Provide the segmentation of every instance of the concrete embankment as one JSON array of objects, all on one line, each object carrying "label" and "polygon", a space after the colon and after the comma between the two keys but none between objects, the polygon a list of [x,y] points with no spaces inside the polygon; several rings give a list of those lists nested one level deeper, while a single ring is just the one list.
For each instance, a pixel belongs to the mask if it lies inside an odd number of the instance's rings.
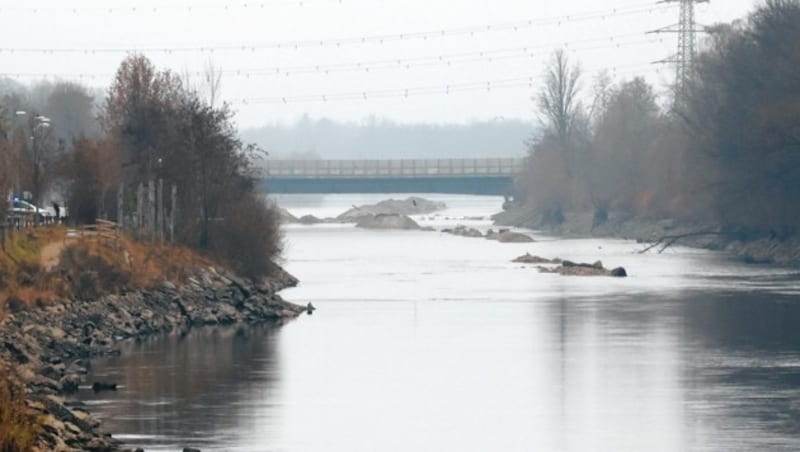
[{"label": "concrete embankment", "polygon": [[209,267],[198,272],[184,284],[179,287],[167,282],[153,289],[132,291],[122,295],[108,295],[94,301],[84,302],[77,301],[10,313],[0,324],[0,360],[13,370],[13,377],[25,388],[27,405],[43,424],[37,439],[40,451],[85,450],[101,451],[124,450],[124,445],[102,432],[102,427],[83,405],[70,397],[80,388],[113,389],[113,382],[86,381],[87,368],[92,358],[120,353],[115,346],[119,341],[156,334],[180,333],[196,326],[264,322],[283,322],[304,313],[307,308],[284,301],[277,293],[280,289],[296,285],[298,280],[282,270],[277,270],[278,275],[258,283],[240,278],[224,270]]},{"label": "concrete embankment", "polygon": [[650,219],[612,212],[599,225],[592,212],[567,212],[563,214],[563,221],[556,225],[549,221],[543,221],[543,217],[523,207],[515,206],[494,216],[494,221],[500,225],[529,228],[567,237],[600,237],[628,239],[643,242],[643,249],[653,243],[652,251],[656,252],[670,246],[686,246],[724,252],[744,261],[754,263],[767,263],[788,266],[800,266],[800,236],[781,237],[771,234],[737,231],[714,225],[684,222],[673,219]]}]

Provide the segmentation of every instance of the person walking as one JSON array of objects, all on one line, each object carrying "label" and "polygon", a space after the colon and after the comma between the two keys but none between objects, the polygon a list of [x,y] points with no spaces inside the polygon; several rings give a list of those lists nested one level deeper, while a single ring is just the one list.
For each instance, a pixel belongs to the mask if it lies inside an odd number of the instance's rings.
[{"label": "person walking", "polygon": [[55,223],[58,224],[60,223],[60,217],[61,219],[60,212],[60,206],[57,202],[53,201],[52,204],[53,207],[55,212]]}]

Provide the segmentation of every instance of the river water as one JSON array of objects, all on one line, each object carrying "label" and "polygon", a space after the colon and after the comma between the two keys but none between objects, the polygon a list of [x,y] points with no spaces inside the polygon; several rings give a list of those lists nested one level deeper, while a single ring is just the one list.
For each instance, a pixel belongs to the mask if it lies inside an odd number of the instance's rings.
[{"label": "river water", "polygon": [[[674,247],[663,254],[637,254],[642,245],[628,241],[599,239],[565,240],[534,233],[537,243],[511,244],[418,231],[370,231],[347,225],[286,226],[286,268],[302,281],[299,287],[284,291],[285,299],[317,305],[318,311],[279,328],[263,326],[197,330],[185,337],[164,337],[123,344],[122,356],[95,361],[90,378],[122,383],[117,393],[80,392],[83,399],[103,421],[105,429],[130,444],[152,450],[177,450],[186,446],[223,451],[669,451],[800,450],[800,274],[793,270],[741,264],[713,252]],[[416,219],[436,228],[461,224],[487,229],[502,200],[494,197],[421,195],[448,203],[448,210]],[[564,277],[509,262],[524,253],[627,267],[629,279]],[[286,195],[277,200],[296,215],[336,216],[355,204],[378,202],[386,195]]]}]

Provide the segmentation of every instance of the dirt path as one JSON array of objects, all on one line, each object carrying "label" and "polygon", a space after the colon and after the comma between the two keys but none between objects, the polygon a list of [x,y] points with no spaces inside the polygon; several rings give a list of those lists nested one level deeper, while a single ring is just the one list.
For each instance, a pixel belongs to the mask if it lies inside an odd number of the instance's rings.
[{"label": "dirt path", "polygon": [[66,236],[63,240],[59,240],[49,243],[43,247],[40,252],[40,264],[44,270],[49,272],[59,264],[61,254],[65,247],[74,242],[77,238],[74,231],[68,230]]}]

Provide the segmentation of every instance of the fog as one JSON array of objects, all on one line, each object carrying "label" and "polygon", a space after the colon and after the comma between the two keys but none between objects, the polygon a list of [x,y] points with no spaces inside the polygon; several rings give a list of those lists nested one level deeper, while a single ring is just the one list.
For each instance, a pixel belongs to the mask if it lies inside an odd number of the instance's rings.
[{"label": "fog", "polygon": [[526,142],[535,131],[534,123],[511,119],[497,118],[493,120],[466,124],[404,124],[385,119],[372,117],[360,122],[342,122],[325,119],[315,119],[305,116],[298,121],[289,125],[275,123],[261,127],[241,130],[243,140],[256,144],[269,152],[272,158],[313,159],[390,159],[520,157],[526,153]]},{"label": "fog", "polygon": [[[107,88],[125,55],[138,51],[148,56],[158,68],[191,75],[196,81],[209,60],[223,70],[221,99],[233,103],[239,127],[253,127],[276,121],[291,123],[305,115],[342,121],[361,121],[372,115],[404,123],[466,123],[499,117],[533,120],[535,113],[530,99],[537,88],[537,81],[507,87],[444,93],[449,85],[541,76],[550,53],[557,48],[568,47],[573,58],[581,61],[587,74],[607,69],[621,76],[641,74],[661,92],[670,84],[675,72],[670,65],[650,63],[671,57],[677,47],[675,34],[652,35],[646,32],[677,23],[678,4],[660,4],[655,1],[573,0],[562,2],[447,0],[368,1],[364,0],[271,0],[266,2],[114,1],[84,0],[69,2],[42,0],[33,3],[4,1],[0,8],[5,24],[0,30],[0,72],[26,83],[40,79],[73,80],[92,87]],[[753,0],[730,0],[697,4],[697,21],[703,25],[742,17],[754,4]],[[371,95],[390,89],[411,89],[421,87],[437,87],[439,92],[382,98]],[[322,95],[367,92],[367,99],[324,102]],[[324,71],[288,69],[353,64],[355,69]],[[368,66],[369,62],[399,60],[412,63],[380,68]],[[359,41],[338,42],[342,39],[391,35],[398,39]],[[474,33],[439,35],[440,30],[459,30],[465,27],[481,29]],[[419,32],[435,32],[422,38],[405,38]],[[498,24],[521,23],[520,27],[503,29]],[[325,45],[291,45],[324,40]],[[280,100],[305,96],[303,101]],[[523,57],[519,52],[527,47],[529,55]]]}]

